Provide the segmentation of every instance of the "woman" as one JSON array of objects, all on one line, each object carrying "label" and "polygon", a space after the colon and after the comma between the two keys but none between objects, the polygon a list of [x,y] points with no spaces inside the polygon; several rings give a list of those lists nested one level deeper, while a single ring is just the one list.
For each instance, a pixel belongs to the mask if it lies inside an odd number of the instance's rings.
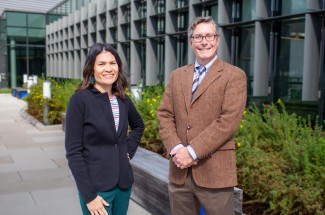
[{"label": "woman", "polygon": [[83,80],[70,100],[67,111],[66,120],[66,133],[65,142],[67,159],[78,188],[81,206],[84,215],[105,215],[109,214],[118,215],[125,215],[127,212],[132,184],[134,180],[131,166],[129,162],[135,154],[144,129],[143,121],[133,104],[125,93],[127,82],[126,78],[122,70],[122,62],[117,52],[111,45],[96,43],[90,48],[83,71]]}]

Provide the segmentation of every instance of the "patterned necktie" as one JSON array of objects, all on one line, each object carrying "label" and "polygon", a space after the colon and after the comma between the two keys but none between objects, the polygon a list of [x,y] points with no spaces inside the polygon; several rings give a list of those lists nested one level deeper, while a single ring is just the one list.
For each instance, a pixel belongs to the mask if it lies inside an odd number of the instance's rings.
[{"label": "patterned necktie", "polygon": [[196,69],[197,70],[199,71],[195,73],[195,77],[192,84],[192,100],[194,97],[194,95],[198,87],[199,83],[200,76],[206,71],[206,68],[202,66],[197,66]]}]

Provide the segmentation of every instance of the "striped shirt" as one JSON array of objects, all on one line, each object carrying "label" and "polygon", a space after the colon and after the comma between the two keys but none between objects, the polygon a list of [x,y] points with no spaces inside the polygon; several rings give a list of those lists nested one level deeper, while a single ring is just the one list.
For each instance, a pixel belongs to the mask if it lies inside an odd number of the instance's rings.
[{"label": "striped shirt", "polygon": [[119,122],[119,117],[120,115],[119,111],[119,107],[117,99],[115,95],[112,97],[114,98],[110,98],[110,102],[111,106],[114,119],[116,130],[116,131],[118,130]]}]

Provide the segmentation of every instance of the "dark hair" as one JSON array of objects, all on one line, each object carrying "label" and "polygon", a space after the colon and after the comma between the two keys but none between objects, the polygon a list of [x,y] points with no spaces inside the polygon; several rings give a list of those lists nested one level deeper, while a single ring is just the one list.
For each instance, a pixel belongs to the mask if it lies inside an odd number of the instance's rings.
[{"label": "dark hair", "polygon": [[90,47],[83,70],[83,79],[82,81],[76,90],[76,91],[88,88],[90,86],[94,86],[90,82],[92,75],[93,77],[94,71],[94,66],[96,59],[97,56],[101,53],[107,51],[105,52],[110,52],[115,57],[118,67],[118,76],[117,80],[113,83],[112,88],[112,93],[122,98],[125,98],[125,90],[128,84],[126,76],[123,71],[123,65],[120,57],[118,54],[117,50],[115,49],[110,45],[106,43],[107,44],[100,43],[96,43]]},{"label": "dark hair", "polygon": [[193,35],[191,34],[193,34],[193,30],[195,29],[198,24],[205,23],[210,23],[214,25],[216,32],[217,37],[219,35],[218,32],[218,26],[211,16],[207,16],[205,17],[197,17],[193,20],[188,29],[188,36],[189,40]]}]

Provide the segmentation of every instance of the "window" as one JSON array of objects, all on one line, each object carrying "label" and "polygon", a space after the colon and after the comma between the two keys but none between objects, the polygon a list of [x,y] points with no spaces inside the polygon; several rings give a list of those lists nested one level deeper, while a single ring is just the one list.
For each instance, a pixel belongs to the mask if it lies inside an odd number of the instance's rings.
[{"label": "window", "polygon": [[28,36],[31,37],[35,37],[44,38],[45,36],[45,29],[35,29],[29,28],[28,31]]},{"label": "window", "polygon": [[8,27],[7,30],[7,36],[19,36],[26,37],[27,35],[26,28],[12,27]]},{"label": "window", "polygon": [[164,57],[165,49],[165,42],[164,38],[159,38],[157,42],[157,63],[158,61],[157,67],[158,73],[158,77],[157,77],[160,83],[163,83],[164,79],[165,61],[165,55]]},{"label": "window", "polygon": [[7,12],[7,25],[9,26],[22,27],[26,27],[26,15],[25,13],[13,12]]},{"label": "window", "polygon": [[39,14],[28,14],[28,27],[34,27],[41,28],[45,28],[45,15]]},{"label": "window", "polygon": [[256,18],[256,0],[242,0],[242,19],[240,20],[245,21],[251,20]]},{"label": "window", "polygon": [[306,0],[282,0],[281,7],[282,5],[282,15],[288,15],[297,13],[301,13],[307,11],[306,6],[307,4]]},{"label": "window", "polygon": [[241,29],[241,33],[239,45],[239,53],[238,66],[245,71],[247,76],[248,90],[248,95],[252,95],[253,93],[253,84],[254,64],[254,54],[255,34],[255,30],[254,26],[246,26]]},{"label": "window", "polygon": [[301,18],[297,20],[283,21],[281,25],[278,51],[277,56],[277,68],[274,81],[274,93],[275,98],[282,98],[285,100],[301,100],[302,92],[303,63],[304,47],[304,20],[305,19]]}]

